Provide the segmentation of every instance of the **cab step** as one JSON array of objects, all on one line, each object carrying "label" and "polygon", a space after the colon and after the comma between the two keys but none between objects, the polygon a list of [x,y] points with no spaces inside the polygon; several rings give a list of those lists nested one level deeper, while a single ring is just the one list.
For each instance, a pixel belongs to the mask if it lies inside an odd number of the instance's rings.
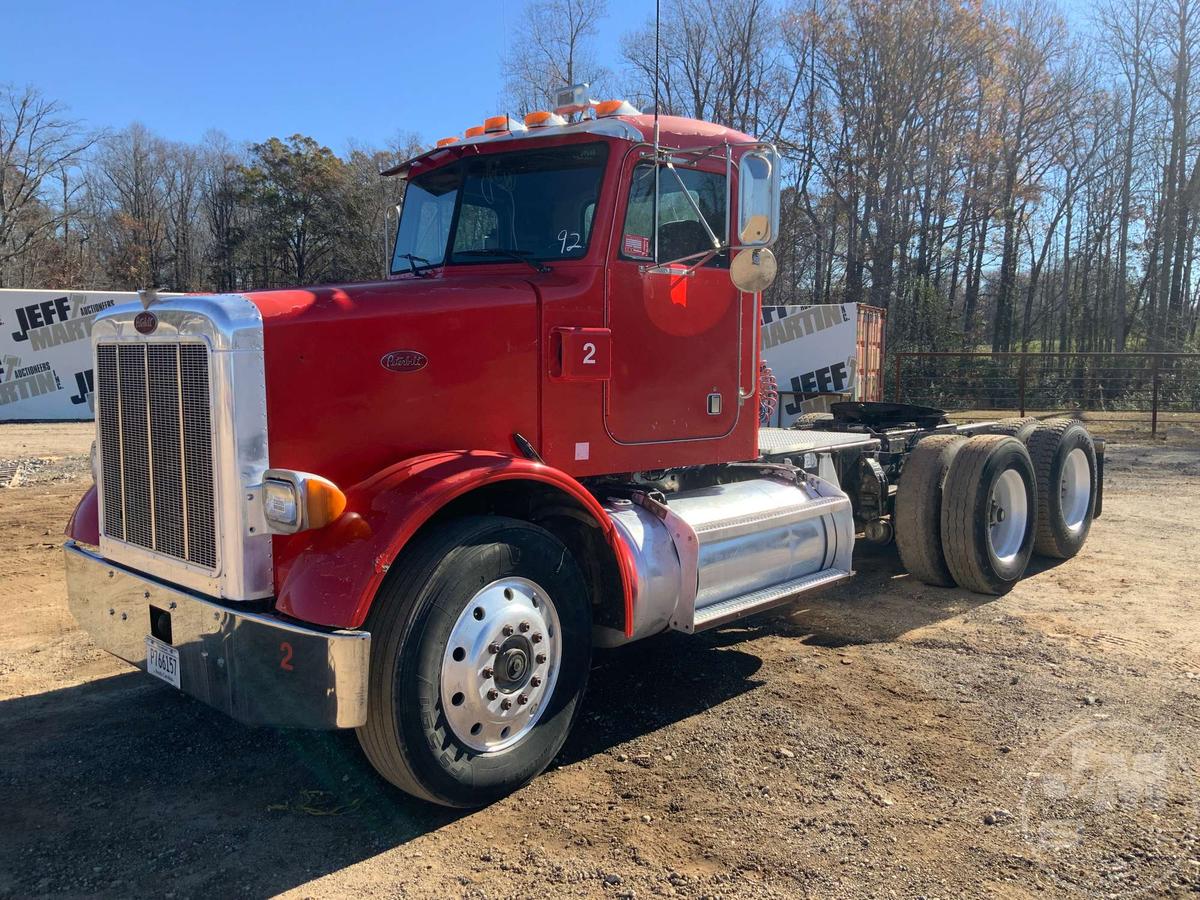
[{"label": "cab step", "polygon": [[693,622],[693,630],[698,632],[780,605],[799,595],[832,585],[850,577],[852,572],[840,569],[827,569],[719,602],[707,607],[696,610]]}]

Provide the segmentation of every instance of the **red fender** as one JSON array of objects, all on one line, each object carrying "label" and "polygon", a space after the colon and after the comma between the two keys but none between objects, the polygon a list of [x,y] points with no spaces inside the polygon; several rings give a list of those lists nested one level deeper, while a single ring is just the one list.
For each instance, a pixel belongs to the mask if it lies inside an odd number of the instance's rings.
[{"label": "red fender", "polygon": [[600,503],[574,479],[554,467],[498,453],[457,451],[424,455],[398,463],[347,490],[347,509],[337,521],[319,530],[274,538],[278,612],[306,622],[340,628],[356,628],[362,624],[387,569],[417,530],[448,502],[476,488],[501,481],[519,479],[541,482],[556,487],[579,502],[597,520],[618,562],[624,596],[626,633],[631,629],[636,580],[629,552]]},{"label": "red fender", "polygon": [[98,496],[97,487],[93,484],[80,500],[72,514],[65,530],[66,536],[80,542],[94,546],[99,546]]}]

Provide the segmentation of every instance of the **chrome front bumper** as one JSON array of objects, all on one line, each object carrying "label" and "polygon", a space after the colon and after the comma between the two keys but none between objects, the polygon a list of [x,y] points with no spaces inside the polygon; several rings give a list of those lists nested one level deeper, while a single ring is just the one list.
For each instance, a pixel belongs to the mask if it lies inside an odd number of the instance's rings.
[{"label": "chrome front bumper", "polygon": [[71,540],[64,545],[69,607],[76,620],[101,648],[145,670],[147,634],[152,634],[179,650],[181,690],[247,724],[327,729],[359,726],[366,721],[370,635],[362,631],[327,631],[286,621],[273,616],[236,609],[117,565]]}]

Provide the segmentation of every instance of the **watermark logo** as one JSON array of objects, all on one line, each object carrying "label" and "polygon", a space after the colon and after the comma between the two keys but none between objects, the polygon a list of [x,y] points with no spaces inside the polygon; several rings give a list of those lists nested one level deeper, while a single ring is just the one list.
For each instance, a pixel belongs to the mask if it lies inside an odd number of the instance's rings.
[{"label": "watermark logo", "polygon": [[[1135,835],[1159,828],[1181,810],[1194,823],[1197,811],[1189,766],[1164,738],[1142,728],[1101,715],[1080,720],[1048,743],[1027,773],[1017,818],[1024,838],[1052,871],[1063,872],[1083,853],[1112,856],[1094,875],[1100,882],[1072,887],[1101,891],[1107,896],[1133,897],[1155,892],[1178,873],[1178,865],[1165,865],[1166,860],[1142,858],[1129,843]],[[1122,836],[1108,853],[1112,835]]]}]

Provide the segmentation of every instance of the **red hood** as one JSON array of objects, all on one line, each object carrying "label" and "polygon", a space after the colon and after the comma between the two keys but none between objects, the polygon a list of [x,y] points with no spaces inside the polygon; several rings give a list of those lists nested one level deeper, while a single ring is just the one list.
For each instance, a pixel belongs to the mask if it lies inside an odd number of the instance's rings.
[{"label": "red hood", "polygon": [[513,432],[537,439],[538,303],[533,287],[522,279],[492,275],[412,278],[388,282],[255,292],[247,295],[263,315],[268,429],[271,466],[317,473],[346,488],[399,459],[437,450],[468,449],[513,452]]}]

